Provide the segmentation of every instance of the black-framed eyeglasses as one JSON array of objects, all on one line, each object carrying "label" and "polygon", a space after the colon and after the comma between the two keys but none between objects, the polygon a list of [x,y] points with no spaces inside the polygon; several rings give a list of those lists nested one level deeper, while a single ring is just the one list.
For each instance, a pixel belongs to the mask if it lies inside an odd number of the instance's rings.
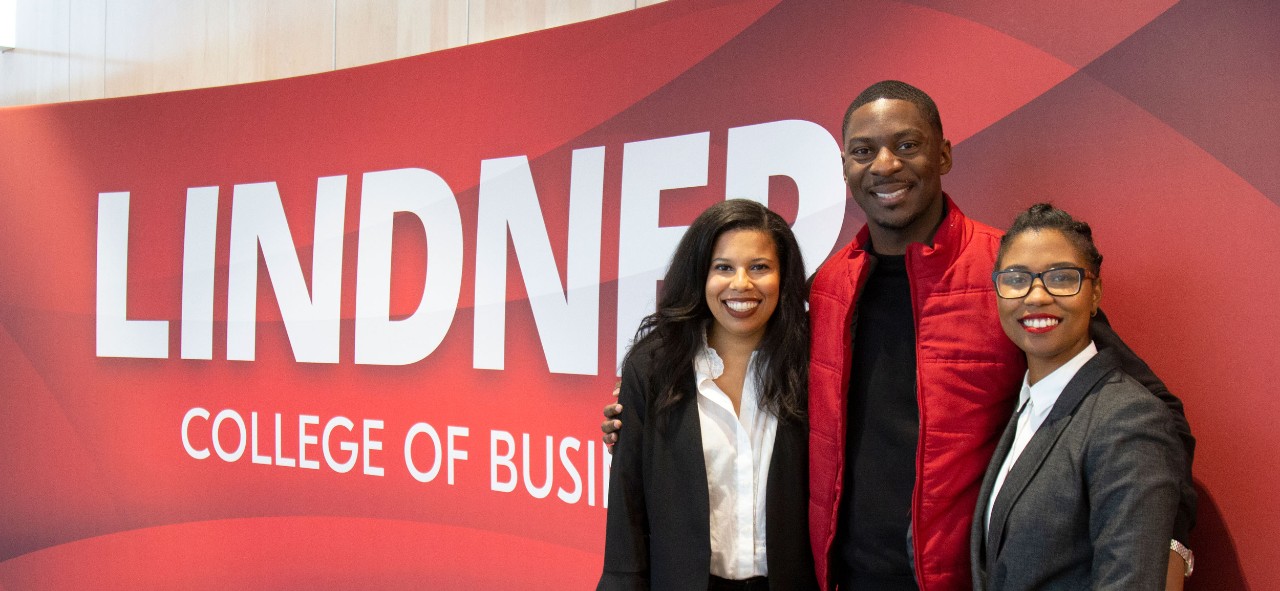
[{"label": "black-framed eyeglasses", "polygon": [[995,285],[997,295],[1004,299],[1016,299],[1025,297],[1029,294],[1035,280],[1039,278],[1047,292],[1053,296],[1063,297],[1074,296],[1080,292],[1084,279],[1091,276],[1085,269],[1077,267],[1059,267],[1036,273],[1019,270],[1009,270],[997,271],[992,274],[992,279]]}]

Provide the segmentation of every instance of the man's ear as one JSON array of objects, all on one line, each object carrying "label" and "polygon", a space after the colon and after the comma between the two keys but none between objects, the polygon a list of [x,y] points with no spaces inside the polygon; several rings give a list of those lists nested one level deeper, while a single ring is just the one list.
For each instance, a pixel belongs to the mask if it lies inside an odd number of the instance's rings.
[{"label": "man's ear", "polygon": [[950,141],[944,138],[941,143],[939,157],[939,170],[941,175],[945,175],[951,170],[952,164],[952,153]]}]

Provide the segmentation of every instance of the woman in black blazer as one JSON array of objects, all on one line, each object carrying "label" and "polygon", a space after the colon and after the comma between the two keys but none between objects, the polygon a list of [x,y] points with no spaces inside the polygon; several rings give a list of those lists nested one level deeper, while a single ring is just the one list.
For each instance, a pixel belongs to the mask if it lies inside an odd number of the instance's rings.
[{"label": "woman in black blazer", "polygon": [[1111,350],[1098,351],[1089,334],[1090,318],[1097,312],[1103,289],[1099,276],[1102,259],[1094,244],[1089,226],[1044,203],[1020,214],[1002,241],[993,277],[1002,329],[1026,355],[1028,370],[1016,413],[998,444],[981,487],[971,534],[971,553],[975,591],[1007,591],[1066,589],[1164,590],[1170,545],[1180,494],[1184,454],[1169,408],[1121,369]]},{"label": "woman in black blazer", "polygon": [[620,396],[625,424],[639,426],[615,447],[612,463],[604,567],[597,589],[773,589],[816,589],[807,522],[807,432],[805,391],[808,345],[804,267],[798,245],[784,219],[754,201],[735,199],[712,206],[695,220],[677,246],[664,281],[656,313],[645,318],[624,361]]}]

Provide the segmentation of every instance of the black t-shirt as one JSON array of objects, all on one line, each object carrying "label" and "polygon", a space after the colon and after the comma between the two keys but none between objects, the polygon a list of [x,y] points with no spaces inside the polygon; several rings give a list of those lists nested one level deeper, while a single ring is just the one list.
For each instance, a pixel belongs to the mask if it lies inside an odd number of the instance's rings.
[{"label": "black t-shirt", "polygon": [[856,305],[851,375],[848,391],[848,421],[845,443],[845,471],[834,557],[836,579],[842,586],[892,591],[917,589],[908,554],[908,532],[911,521],[910,505],[914,483],[919,424],[916,384],[915,336],[909,284],[904,256],[876,255],[871,274]]}]

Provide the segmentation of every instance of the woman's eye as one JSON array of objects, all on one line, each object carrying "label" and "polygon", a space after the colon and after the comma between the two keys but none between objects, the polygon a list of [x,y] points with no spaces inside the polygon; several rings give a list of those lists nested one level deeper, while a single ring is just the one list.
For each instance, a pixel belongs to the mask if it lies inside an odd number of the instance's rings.
[{"label": "woman's eye", "polygon": [[1048,271],[1044,276],[1044,280],[1049,284],[1063,286],[1074,284],[1078,279],[1079,275],[1073,270]]}]

